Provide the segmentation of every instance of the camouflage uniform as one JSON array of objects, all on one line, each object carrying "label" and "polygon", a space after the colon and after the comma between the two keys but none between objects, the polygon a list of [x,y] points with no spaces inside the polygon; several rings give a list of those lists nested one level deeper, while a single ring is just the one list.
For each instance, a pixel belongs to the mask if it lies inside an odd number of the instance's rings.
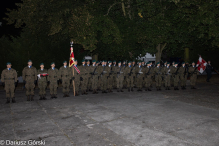
[{"label": "camouflage uniform", "polygon": [[133,77],[131,75],[133,74],[131,73],[133,68],[131,66],[127,66],[124,71],[124,78],[126,79],[127,83],[127,85],[128,91],[132,90],[133,92]]},{"label": "camouflage uniform", "polygon": [[179,90],[178,87],[179,82],[179,78],[178,67],[172,67],[171,69],[171,73],[174,80],[174,90]]},{"label": "camouflage uniform", "polygon": [[113,79],[112,66],[110,65],[107,66],[107,72],[108,70],[107,75],[107,83],[108,87],[107,87],[109,91],[109,92],[113,92],[112,89],[113,83]]},{"label": "camouflage uniform", "polygon": [[89,74],[88,76],[89,73],[86,66],[84,65],[82,65],[80,66],[80,70],[81,80],[82,78],[81,82],[81,86],[82,94],[87,94],[86,89],[87,91],[88,78]]},{"label": "camouflage uniform", "polygon": [[157,90],[161,90],[162,80],[162,71],[161,73],[162,68],[160,65],[159,67],[155,67],[154,70],[155,77],[156,85]]},{"label": "camouflage uniform", "polygon": [[[93,65],[91,66],[90,66],[91,80],[92,87],[93,93],[93,94],[98,93],[97,90],[98,78],[98,74],[100,71],[99,70],[99,66],[94,65],[96,66]],[[93,61],[94,63],[94,60]]]},{"label": "camouflage uniform", "polygon": [[88,76],[87,90],[87,91],[91,91],[92,89],[92,73],[91,75],[92,69],[93,69],[91,65],[87,66],[89,65],[86,65],[86,70],[88,71],[87,78]]},{"label": "camouflage uniform", "polygon": [[[174,75],[172,73],[171,76],[170,82],[171,86],[174,86]],[[173,67],[174,69],[174,65],[171,65],[170,68],[171,71]],[[176,63],[174,62],[173,62],[174,64]]]},{"label": "camouflage uniform", "polygon": [[170,90],[170,85],[171,87],[170,83],[171,73],[170,74],[171,69],[170,71],[170,66],[167,66],[163,67],[162,73],[163,71],[164,81],[166,90]]},{"label": "camouflage uniform", "polygon": [[[43,99],[47,99],[45,98],[46,94],[47,80],[46,76],[40,76],[40,79],[38,76],[38,84],[40,99],[42,100]],[[37,74],[40,75],[38,74],[48,73],[47,69],[42,69],[44,70],[38,69]]]},{"label": "camouflage uniform", "polygon": [[67,66],[66,67],[62,66],[61,68],[60,66],[59,72],[59,76],[62,82],[62,91],[64,95],[63,97],[69,97],[70,87],[70,82],[72,78],[72,69]]},{"label": "camouflage uniform", "polygon": [[152,71],[152,67],[148,66],[147,67],[146,66],[144,70],[145,80],[145,91],[148,91],[146,90],[151,91],[150,87],[152,80],[152,73],[153,75]]},{"label": "camouflage uniform", "polygon": [[[79,94],[80,80],[80,74],[76,71],[74,71],[74,77],[75,91],[76,92],[75,95],[78,96]],[[79,68],[76,64],[75,66],[81,71],[80,68],[80,66]],[[72,67],[71,67],[71,68],[75,69]]]},{"label": "camouflage uniform", "polygon": [[190,66],[188,71],[190,74],[190,79],[191,89],[197,89],[195,87],[197,78],[198,70],[195,66],[191,66],[191,68]]},{"label": "camouflage uniform", "polygon": [[57,94],[58,82],[59,78],[60,80],[59,72],[57,68],[52,69],[51,67],[49,70],[48,68],[48,76],[47,78],[50,83],[49,87],[50,89],[51,98],[57,98]]},{"label": "camouflage uniform", "polygon": [[116,64],[114,65],[112,65],[112,70],[113,84],[113,88],[117,88],[117,82],[116,78],[117,78],[116,68],[117,68]]},{"label": "camouflage uniform", "polygon": [[140,67],[142,66],[137,66],[135,69],[135,71],[137,79],[137,85],[138,91],[142,91],[142,87],[144,74],[143,75],[144,68]]},{"label": "camouflage uniform", "polygon": [[186,66],[183,67],[182,65],[179,69],[180,82],[181,86],[182,89],[186,89],[185,86],[186,86],[187,76],[187,71],[188,73]]},{"label": "camouflage uniform", "polygon": [[107,82],[107,77],[109,72],[108,71],[107,65],[106,67],[105,65],[100,67],[102,68],[99,70],[101,70],[100,75],[100,80],[99,80],[101,85],[101,89],[103,93],[107,93],[107,91],[106,91],[108,87]]},{"label": "camouflage uniform", "polygon": [[17,73],[15,69],[11,68],[9,69],[7,68],[3,70],[1,76],[1,82],[4,82],[5,86],[5,88],[4,88],[6,92],[7,103],[9,103],[10,102],[10,98],[12,98],[12,102],[15,102],[15,98],[14,94],[15,88],[15,82],[17,82]]},{"label": "camouflage uniform", "polygon": [[116,77],[117,81],[117,89],[118,93],[119,91],[123,92],[122,88],[123,86],[124,74],[124,70],[125,68],[121,66],[122,67],[117,66],[116,70],[117,74],[117,79]]},{"label": "camouflage uniform", "polygon": [[23,80],[27,83],[25,84],[26,90],[27,100],[30,101],[28,100],[33,100],[34,92],[35,85],[37,78],[37,71],[35,67],[31,66],[30,67],[28,66],[24,68],[22,72],[22,76]]}]

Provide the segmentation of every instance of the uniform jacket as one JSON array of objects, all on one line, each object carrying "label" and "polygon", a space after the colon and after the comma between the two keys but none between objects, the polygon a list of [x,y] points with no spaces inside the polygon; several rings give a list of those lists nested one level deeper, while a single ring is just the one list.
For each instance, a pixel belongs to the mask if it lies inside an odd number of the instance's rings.
[{"label": "uniform jacket", "polygon": [[7,68],[3,70],[1,76],[1,82],[7,82],[7,80],[15,80],[13,81],[17,82],[17,74],[16,70],[12,68],[9,70],[7,69],[9,68]]},{"label": "uniform jacket", "polygon": [[34,68],[32,65],[30,69],[27,65],[23,70],[22,72],[22,76],[23,80],[27,80],[25,81],[30,80],[37,80],[37,71],[35,67]]},{"label": "uniform jacket", "polygon": [[58,69],[56,67],[54,70],[51,68],[49,69],[48,70],[48,75],[47,80],[51,82],[57,82],[60,78]]}]

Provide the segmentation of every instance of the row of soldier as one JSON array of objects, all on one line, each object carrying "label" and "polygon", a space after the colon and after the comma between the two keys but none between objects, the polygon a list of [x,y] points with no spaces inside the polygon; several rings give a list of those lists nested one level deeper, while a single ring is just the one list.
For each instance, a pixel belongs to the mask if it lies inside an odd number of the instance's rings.
[{"label": "row of soldier", "polygon": [[[34,89],[38,80],[38,84],[40,100],[46,100],[46,90],[47,84],[49,84],[51,99],[57,98],[57,92],[58,84],[61,83],[62,85],[63,97],[68,97],[69,95],[71,82],[74,80],[75,86],[75,95],[78,96],[79,94],[79,89],[81,89],[81,94],[86,94],[91,90],[95,95],[100,89],[103,93],[114,92],[111,90],[117,88],[117,92],[123,92],[123,88],[127,88],[129,92],[134,91],[134,87],[137,87],[137,91],[142,91],[143,87],[147,91],[151,91],[153,79],[155,79],[156,85],[156,90],[160,90],[163,82],[166,90],[170,90],[171,83],[175,90],[179,90],[179,82],[182,89],[186,89],[186,83],[188,74],[190,74],[191,89],[195,89],[195,87],[198,71],[196,66],[194,62],[192,62],[192,66],[188,67],[183,61],[181,67],[178,67],[178,62],[173,62],[171,66],[169,62],[164,62],[164,64],[161,68],[160,62],[156,63],[156,67],[152,65],[152,62],[148,62],[145,64],[141,61],[136,64],[135,61],[129,61],[127,65],[125,61],[116,63],[116,61],[108,61],[108,65],[106,61],[102,61],[101,66],[98,61],[93,60],[91,65],[89,60],[82,60],[82,65],[80,66],[77,65],[77,60],[75,60],[74,67],[80,70],[80,72],[74,71],[74,76],[72,67],[67,67],[67,61],[63,61],[63,66],[58,70],[55,66],[54,62],[51,63],[51,68],[47,70],[42,62],[40,65],[40,69],[37,70],[36,68],[32,66],[32,61],[28,60],[28,65],[23,69],[22,74],[23,81],[25,85],[26,91],[27,101],[34,101]],[[15,70],[11,68],[11,63],[7,63],[7,68],[3,71],[1,76],[1,80],[5,86],[7,102],[5,103],[10,103],[10,99],[15,103],[14,89],[15,91],[15,84],[14,84],[17,80],[17,74]]]}]

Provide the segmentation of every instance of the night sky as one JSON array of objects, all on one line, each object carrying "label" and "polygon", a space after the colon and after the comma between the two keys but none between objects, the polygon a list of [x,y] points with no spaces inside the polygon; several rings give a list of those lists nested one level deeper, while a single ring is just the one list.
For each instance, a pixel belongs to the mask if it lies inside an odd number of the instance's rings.
[{"label": "night sky", "polygon": [[22,1],[20,0],[9,0],[7,1],[1,1],[0,4],[0,22],[2,22],[3,23],[1,27],[0,28],[0,38],[3,35],[19,35],[16,33],[18,33],[17,29],[15,29],[13,25],[6,25],[7,22],[4,20],[2,19],[7,16],[4,14],[8,11],[6,10],[7,8],[12,9],[16,9],[16,7],[15,3],[18,3]]}]

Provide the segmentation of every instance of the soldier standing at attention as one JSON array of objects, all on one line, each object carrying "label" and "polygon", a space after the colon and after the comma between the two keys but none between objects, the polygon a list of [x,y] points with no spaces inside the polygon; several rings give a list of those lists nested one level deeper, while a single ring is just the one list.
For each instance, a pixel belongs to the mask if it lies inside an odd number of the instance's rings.
[{"label": "soldier standing at attention", "polygon": [[55,68],[55,63],[53,62],[51,63],[51,67],[52,68],[48,69],[48,79],[47,77],[49,84],[50,91],[51,97],[52,98],[50,99],[57,98],[57,91],[58,85],[58,81],[60,77],[59,76],[59,72],[57,68]]},{"label": "soldier standing at attention", "polygon": [[38,100],[46,100],[46,93],[47,81],[46,77],[47,75],[47,71],[48,73],[47,69],[44,69],[44,63],[41,63],[40,66],[40,70],[39,68],[37,72],[38,76],[38,83],[39,93],[40,99]]},{"label": "soldier standing at attention", "polygon": [[152,67],[150,67],[150,62],[147,62],[146,64],[147,66],[145,68],[145,88],[146,86],[145,91],[151,91],[150,86],[152,78],[152,73],[153,75],[152,71]]},{"label": "soldier standing at attention", "polygon": [[91,71],[90,69],[91,73],[90,71],[91,74],[91,78],[92,86],[93,94],[97,94],[98,93],[97,90],[98,76],[98,68],[100,67],[96,66],[96,60],[92,60],[92,64],[93,62],[92,66],[90,66]]},{"label": "soldier standing at attention", "polygon": [[156,85],[157,91],[160,90],[161,90],[162,80],[162,67],[160,66],[160,62],[157,62],[157,67],[154,68],[154,70]]},{"label": "soldier standing at attention", "polygon": [[87,69],[86,70],[85,60],[82,60],[82,65],[80,66],[80,70],[81,74],[80,72],[81,76],[80,79],[81,81],[81,85],[82,95],[85,94],[89,94],[85,91],[87,90],[88,78],[88,73],[89,73]]},{"label": "soldier standing at attention", "polygon": [[187,76],[188,71],[185,65],[185,62],[182,62],[182,65],[179,69],[179,73],[180,79],[181,89],[186,89],[185,86],[186,86]]},{"label": "soldier standing at attention", "polygon": [[175,62],[174,67],[171,68],[171,73],[174,79],[174,90],[180,90],[178,88],[179,80],[179,76],[178,69],[179,71],[178,64],[179,63]]},{"label": "soldier standing at attention", "polygon": [[92,69],[90,65],[90,61],[88,59],[86,62],[86,68],[88,72],[87,76],[88,76],[87,90],[87,92],[90,91],[92,91],[92,81],[91,77],[92,79],[91,71]]},{"label": "soldier standing at attention", "polygon": [[163,72],[164,78],[165,88],[166,90],[170,90],[170,79],[171,75],[170,70],[170,64],[168,61],[166,67],[163,67]]},{"label": "soldier standing at attention", "polygon": [[[80,80],[80,75],[77,71],[73,73],[75,74],[74,75],[72,79],[73,80],[75,81],[75,96],[79,96],[79,92]],[[77,60],[74,61],[74,66],[76,67],[81,71],[80,69],[77,65],[78,61],[77,63]],[[71,69],[72,71],[72,68]],[[73,67],[73,69],[74,69],[74,68]]]},{"label": "soldier standing at attention", "polygon": [[190,68],[189,66],[189,71],[188,71],[190,74],[190,79],[191,89],[197,89],[195,87],[197,78],[198,70],[196,66],[195,67],[195,62],[192,62],[192,66]]},{"label": "soldier standing at attention", "polygon": [[133,82],[132,73],[132,69],[133,69],[131,65],[131,60],[130,62],[129,60],[128,65],[125,69],[124,73],[124,77],[126,78],[128,90],[130,93],[131,87],[133,91]]},{"label": "soldier standing at attention", "polygon": [[124,74],[123,76],[124,69],[125,68],[121,66],[121,61],[118,62],[118,67],[116,69],[117,75],[117,79],[116,77],[117,81],[117,92],[121,92],[119,91],[123,92],[122,88],[123,86]]},{"label": "soldier standing at attention", "polygon": [[132,73],[133,79],[133,83],[135,87],[136,85],[136,81],[137,83],[136,78],[136,72],[135,74],[136,65],[134,59],[132,62],[133,74]]},{"label": "soldier standing at attention", "polygon": [[136,70],[137,80],[137,86],[138,90],[136,91],[142,91],[142,86],[143,82],[142,84],[143,78],[143,69],[141,65],[141,61],[138,62],[138,67],[136,67],[135,72]]},{"label": "soldier standing at attention", "polygon": [[113,79],[112,66],[112,61],[108,61],[107,74],[108,74],[107,79],[108,83],[107,81],[108,87],[108,92],[114,92],[112,91]]},{"label": "soldier standing at attention", "polygon": [[107,67],[106,66],[106,62],[107,61],[103,60],[100,74],[101,87],[102,93],[107,93],[107,91],[106,91],[108,86],[107,84],[107,80],[108,72],[109,74]]},{"label": "soldier standing at attention", "polygon": [[[171,77],[170,82],[171,80],[171,85],[173,88],[174,84],[174,75],[172,73]],[[170,69],[174,68],[175,66],[175,61],[173,61],[171,67],[170,65]]]},{"label": "soldier standing at attention", "polygon": [[117,65],[116,67],[116,62],[114,59],[112,68],[113,80],[113,88],[116,89],[117,87],[117,80],[116,82],[117,75],[116,71]]},{"label": "soldier standing at attention", "polygon": [[[154,71],[153,71],[155,67],[153,65],[151,61],[149,61],[151,69],[151,74],[152,72],[151,77],[152,78],[154,78],[154,73],[153,75]],[[150,86],[152,89],[152,85],[153,81],[151,78],[150,82]]]},{"label": "soldier standing at attention", "polygon": [[22,72],[22,76],[26,89],[26,90],[27,101],[33,101],[34,99],[33,100],[34,95],[34,91],[35,85],[37,81],[37,72],[36,68],[32,66],[32,62],[30,59],[28,62],[28,66],[25,67]]},{"label": "soldier standing at attention", "polygon": [[12,103],[15,103],[15,101],[16,103],[14,94],[15,88],[15,82],[17,82],[17,73],[15,69],[14,69],[10,67],[12,66],[10,62],[9,62],[6,64],[7,68],[2,71],[1,77],[1,81],[4,87],[5,87],[6,95],[7,100],[6,103],[10,103],[10,98],[12,99]]},{"label": "soldier standing at attention", "polygon": [[62,83],[62,91],[64,95],[62,96],[65,97],[69,97],[70,87],[70,81],[72,78],[72,71],[69,67],[68,65],[67,67],[67,61],[64,61],[63,64],[62,68],[61,66],[59,70],[59,75],[61,83]]},{"label": "soldier standing at attention", "polygon": [[100,62],[98,60],[96,63],[96,67],[98,68],[97,77],[98,77],[97,84],[97,91],[100,91],[100,75],[101,69]]},{"label": "soldier standing at attention", "polygon": [[[123,89],[126,89],[127,87],[127,82],[126,77],[125,79],[124,77],[123,84]],[[123,67],[126,68],[126,61],[123,61],[122,64]],[[123,76],[125,77],[125,75]]]}]

